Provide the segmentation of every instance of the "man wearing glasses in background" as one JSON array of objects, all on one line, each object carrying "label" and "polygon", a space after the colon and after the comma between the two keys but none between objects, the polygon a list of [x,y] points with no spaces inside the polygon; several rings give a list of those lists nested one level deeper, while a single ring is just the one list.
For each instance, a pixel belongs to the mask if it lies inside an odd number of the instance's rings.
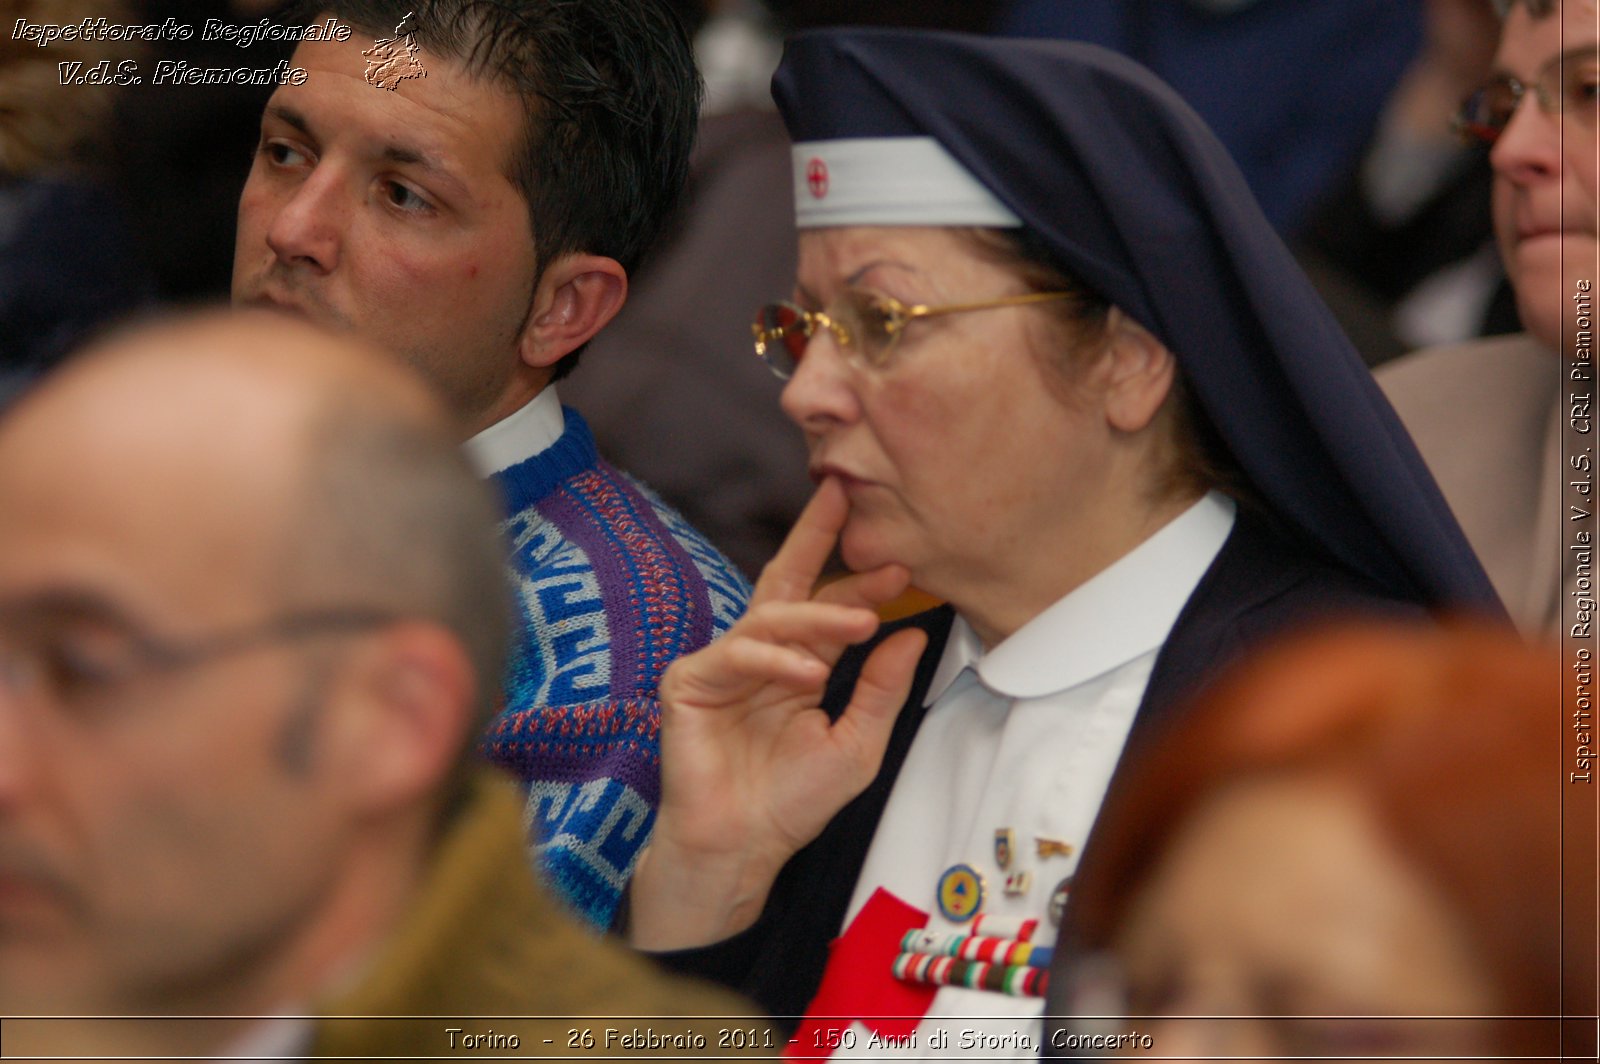
[{"label": "man wearing glasses in background", "polygon": [[377,342],[426,375],[460,420],[468,453],[502,496],[519,609],[501,713],[490,724],[485,751],[527,783],[530,840],[558,891],[593,924],[608,926],[654,821],[659,785],[657,684],[667,663],[710,642],[743,611],[749,588],[735,567],[675,512],[601,459],[581,417],[557,398],[555,383],[622,307],[632,272],[680,193],[694,135],[700,88],[687,37],[664,0],[542,0],[514,5],[495,0],[326,0],[312,18],[354,28],[348,40],[302,41],[291,61],[307,78],[278,88],[265,107],[257,153],[240,201],[233,283],[234,302],[296,316]]},{"label": "man wearing glasses in background", "polygon": [[1594,622],[1595,480],[1595,306],[1600,284],[1600,172],[1596,93],[1600,78],[1600,4],[1595,0],[1510,0],[1489,83],[1465,103],[1456,122],[1462,133],[1488,144],[1494,174],[1493,217],[1496,240],[1526,333],[1419,352],[1381,368],[1378,375],[1518,626],[1531,635],[1560,638],[1565,661],[1549,685],[1549,709],[1567,729],[1568,776],[1550,781],[1562,803],[1564,896],[1586,900],[1562,909],[1564,979],[1593,979],[1596,954],[1595,855],[1597,805],[1594,778],[1593,664],[1600,647]]},{"label": "man wearing glasses in background", "polygon": [[[493,1049],[565,1053],[571,1015],[740,1015],[740,1003],[662,977],[570,923],[528,870],[514,788],[476,760],[474,742],[497,699],[507,603],[493,501],[460,455],[453,423],[420,380],[388,360],[299,324],[254,315],[169,322],[117,338],[46,380],[0,422],[0,1008],[7,1055],[385,1058]],[[450,1021],[450,1016],[558,1016],[542,1023]],[[18,1015],[101,1019],[16,1020]]]},{"label": "man wearing glasses in background", "polygon": [[1595,436],[1574,439],[1566,394],[1594,394],[1593,319],[1597,263],[1597,190],[1596,87],[1600,77],[1600,17],[1594,0],[1510,0],[1490,81],[1464,105],[1456,123],[1463,136],[1487,145],[1494,174],[1493,213],[1497,243],[1526,333],[1422,351],[1384,366],[1377,373],[1515,620],[1527,632],[1552,636],[1566,629],[1561,616],[1577,578],[1578,553],[1565,547],[1572,528],[1562,495],[1567,481],[1583,473],[1568,464]]}]

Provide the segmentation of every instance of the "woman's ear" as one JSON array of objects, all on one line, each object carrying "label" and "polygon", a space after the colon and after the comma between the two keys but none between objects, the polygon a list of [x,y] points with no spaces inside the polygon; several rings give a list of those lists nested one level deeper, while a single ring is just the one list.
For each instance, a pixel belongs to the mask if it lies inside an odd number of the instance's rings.
[{"label": "woman's ear", "polygon": [[1101,376],[1107,421],[1117,432],[1132,433],[1141,431],[1153,421],[1171,391],[1176,369],[1176,358],[1163,343],[1145,328],[1114,306],[1109,312],[1107,324],[1106,362]]}]

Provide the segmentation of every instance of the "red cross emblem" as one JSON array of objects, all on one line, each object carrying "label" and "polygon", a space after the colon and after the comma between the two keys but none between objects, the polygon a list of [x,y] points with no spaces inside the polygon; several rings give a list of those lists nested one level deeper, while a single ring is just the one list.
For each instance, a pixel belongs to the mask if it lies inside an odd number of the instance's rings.
[{"label": "red cross emblem", "polygon": [[821,199],[827,195],[829,187],[829,176],[828,169],[824,161],[814,156],[807,164],[806,175],[807,184],[814,198]]}]

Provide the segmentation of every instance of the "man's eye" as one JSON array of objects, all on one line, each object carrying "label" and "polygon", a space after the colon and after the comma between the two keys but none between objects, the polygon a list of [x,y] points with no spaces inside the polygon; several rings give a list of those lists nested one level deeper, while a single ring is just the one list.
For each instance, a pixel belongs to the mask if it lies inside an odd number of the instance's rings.
[{"label": "man's eye", "polygon": [[417,192],[401,182],[391,180],[384,183],[385,198],[391,206],[408,213],[424,213],[432,210],[432,204]]},{"label": "man's eye", "polygon": [[279,141],[264,141],[261,147],[261,152],[266,155],[270,162],[278,166],[295,166],[302,165],[306,160],[305,155],[289,144]]},{"label": "man's eye", "polygon": [[1576,79],[1569,90],[1569,104],[1581,108],[1594,109],[1597,99],[1597,85],[1600,85],[1600,79],[1591,71]]},{"label": "man's eye", "polygon": [[49,641],[36,649],[39,667],[46,681],[59,696],[65,699],[88,696],[114,683],[126,673],[127,657],[105,641],[88,639],[82,640],[68,638]]}]

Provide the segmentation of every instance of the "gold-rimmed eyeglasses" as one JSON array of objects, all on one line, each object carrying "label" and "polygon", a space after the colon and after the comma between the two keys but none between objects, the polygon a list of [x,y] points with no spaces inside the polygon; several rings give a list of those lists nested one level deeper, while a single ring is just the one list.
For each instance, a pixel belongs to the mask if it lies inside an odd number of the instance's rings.
[{"label": "gold-rimmed eyeglasses", "polygon": [[846,288],[824,311],[808,311],[786,300],[761,306],[752,325],[755,351],[781,380],[790,378],[803,357],[808,344],[818,328],[827,329],[841,348],[870,368],[882,368],[887,363],[894,346],[909,323],[921,318],[1054,301],[1073,297],[1076,293],[1062,292],[1031,293],[978,302],[933,306],[907,305],[891,297],[862,289]]},{"label": "gold-rimmed eyeglasses", "polygon": [[1466,142],[1493,145],[1511,122],[1524,96],[1531,92],[1544,114],[1569,120],[1578,129],[1591,133],[1596,129],[1598,64],[1594,45],[1590,45],[1555,57],[1542,66],[1531,82],[1524,82],[1508,74],[1497,75],[1465,101],[1452,122],[1456,133]]}]

